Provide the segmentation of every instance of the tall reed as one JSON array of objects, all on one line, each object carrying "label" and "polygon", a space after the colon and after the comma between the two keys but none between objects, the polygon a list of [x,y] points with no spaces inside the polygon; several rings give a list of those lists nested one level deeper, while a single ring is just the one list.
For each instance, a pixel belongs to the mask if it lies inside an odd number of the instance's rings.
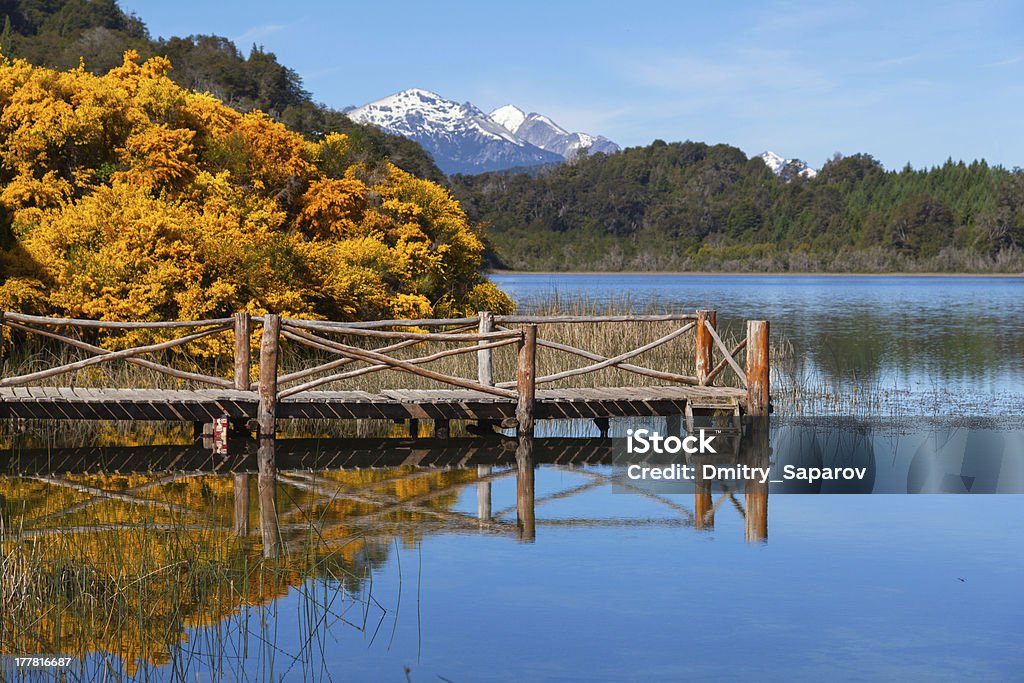
[{"label": "tall reed", "polygon": [[[246,515],[254,527],[240,537],[234,523],[238,477],[200,473],[69,475],[65,477],[0,477],[0,648],[1,655],[51,654],[73,656],[72,680],[120,680],[161,671],[173,680],[202,669],[204,681],[219,667],[238,672],[237,654],[256,647],[266,651],[249,654],[252,660],[288,648],[289,679],[319,680],[327,636],[344,637],[347,631],[361,640],[370,638],[383,618],[396,618],[387,597],[375,597],[371,573],[398,550],[396,542],[415,543],[418,536],[409,536],[411,522],[422,533],[431,527],[431,510],[440,518],[453,506],[458,488],[473,480],[473,472],[415,472],[399,470],[284,474],[277,484],[276,505],[283,555],[265,560],[256,522],[260,517],[255,477],[240,481],[253,492]],[[279,609],[276,600],[286,595],[303,616],[301,634],[263,632],[264,611]],[[279,667],[248,680],[278,680]],[[419,513],[401,508],[401,502],[419,500]],[[397,509],[384,517],[376,512],[387,505]],[[86,489],[118,495],[116,499],[90,493]]]}]

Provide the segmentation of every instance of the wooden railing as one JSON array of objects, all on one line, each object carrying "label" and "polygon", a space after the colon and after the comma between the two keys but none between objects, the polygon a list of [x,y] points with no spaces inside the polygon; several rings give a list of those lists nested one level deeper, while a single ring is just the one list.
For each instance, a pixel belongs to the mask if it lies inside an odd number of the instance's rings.
[{"label": "wooden railing", "polygon": [[[397,371],[456,388],[516,401],[519,430],[532,432],[536,387],[612,368],[662,382],[709,388],[729,368],[747,392],[747,412],[764,415],[768,409],[768,322],[748,320],[746,337],[730,349],[716,330],[716,311],[700,310],[692,314],[592,316],[546,316],[494,315],[487,311],[465,318],[337,322],[291,319],[272,314],[258,317],[243,313],[220,319],[166,322],[114,322],[42,317],[0,312],[0,331],[5,324],[21,334],[40,336],[93,354],[88,358],[20,375],[0,378],[0,387],[26,386],[97,365],[123,361],[178,379],[224,389],[259,392],[259,433],[273,436],[278,402],[318,388],[378,372]],[[634,349],[608,356],[540,336],[539,328],[552,325],[637,323],[678,323],[675,329]],[[162,353],[229,330],[234,333],[234,363],[232,379],[174,368],[145,356]],[[639,356],[690,334],[695,334],[694,375],[654,368],[632,362]],[[188,333],[169,340],[118,350],[107,349],[79,338],[82,330],[183,330]],[[279,374],[280,340],[337,357],[310,368]],[[425,367],[434,361],[475,352],[477,378],[455,376]],[[586,360],[586,364],[537,377],[537,348]],[[516,378],[495,382],[493,350],[516,344]],[[445,343],[459,346],[409,358],[397,358],[396,351],[428,343]],[[262,325],[257,384],[251,382],[252,351],[250,345],[254,323]],[[378,340],[385,345],[366,349],[366,340]],[[745,368],[736,356],[746,349]],[[348,342],[350,337],[362,340],[361,346]]]},{"label": "wooden railing", "polygon": [[[684,325],[654,341],[613,357],[606,357],[583,349],[541,338],[537,339],[537,346],[584,358],[595,362],[585,366],[547,375],[536,379],[537,385],[591,373],[611,367],[644,376],[666,381],[695,385],[700,383],[698,377],[667,372],[627,363],[626,361],[675,340],[696,327],[696,315],[634,316],[583,316],[577,317],[555,316],[532,317],[528,316],[495,316],[491,318],[481,313],[481,330],[485,329],[487,320],[493,320],[497,329],[504,331],[511,329],[498,323],[534,325],[559,324],[595,324],[625,322],[674,322],[685,321]],[[481,363],[490,364],[490,356],[481,359]],[[496,386],[510,386],[507,381]]]},{"label": "wooden railing", "polygon": [[[46,369],[15,376],[0,378],[0,387],[26,386],[61,375],[72,373],[91,367],[121,361],[146,368],[177,379],[194,381],[215,387],[235,388],[235,382],[220,377],[172,368],[142,356],[160,353],[236,328],[240,318],[249,319],[244,313],[231,318],[189,321],[153,322],[120,322],[41,317],[0,311],[0,331],[5,325],[28,336],[36,336],[56,341],[90,353],[92,357]],[[197,330],[170,340],[118,350],[106,349],[72,336],[72,330]]]}]

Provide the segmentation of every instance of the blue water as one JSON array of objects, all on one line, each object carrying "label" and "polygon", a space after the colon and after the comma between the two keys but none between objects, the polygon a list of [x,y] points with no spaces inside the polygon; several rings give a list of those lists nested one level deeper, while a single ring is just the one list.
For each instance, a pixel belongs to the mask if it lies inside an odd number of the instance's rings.
[{"label": "blue water", "polygon": [[[678,516],[650,500],[600,489],[538,508],[538,519],[629,518],[632,526],[574,528],[539,526],[535,544],[522,544],[511,538],[447,533],[426,536],[414,547],[396,545],[389,561],[373,580],[374,607],[367,630],[359,631],[328,612],[312,609],[312,619],[326,618],[327,644],[302,651],[304,624],[311,619],[309,603],[296,590],[268,607],[250,609],[234,620],[249,625],[247,670],[269,669],[266,640],[274,642],[272,679],[310,680],[322,666],[344,680],[403,681],[406,666],[412,681],[523,681],[782,680],[1009,680],[1018,678],[1022,663],[1024,540],[1018,532],[1024,518],[1021,496],[774,496],[770,504],[768,542],[745,543],[742,517],[728,502],[718,511],[713,532],[657,524]],[[576,486],[584,477],[543,467],[537,472],[537,495]],[[196,670],[203,670],[204,654],[224,647],[202,647],[210,637],[192,634]],[[494,487],[495,510],[514,503],[514,487]],[[476,510],[472,490],[460,497],[457,509]],[[310,581],[303,590],[324,592]]]},{"label": "blue water", "polygon": [[911,393],[918,403],[937,402],[959,414],[1020,411],[1024,389],[1024,278],[960,277],[594,274],[497,274],[491,279],[529,312],[556,295],[567,302],[579,299],[600,305],[610,303],[635,310],[684,311],[706,308],[718,310],[719,326],[739,331],[745,319],[769,319],[773,343],[789,342],[805,376],[839,386],[858,385]]},{"label": "blue water", "polygon": [[[617,493],[606,482],[576,495],[538,503],[535,541],[485,530],[438,528],[428,516],[399,538],[384,539],[383,559],[359,595],[344,594],[337,583],[311,579],[266,606],[253,606],[217,625],[190,629],[171,666],[146,668],[153,680],[212,680],[221,669],[226,680],[485,681],[870,680],[1020,680],[1024,665],[1024,495],[770,495],[767,538],[747,541],[742,498],[715,492],[714,528],[696,529],[679,508],[694,509],[693,494],[666,496],[669,504],[637,494]],[[786,339],[815,375],[842,383],[866,382],[899,388],[913,397],[965,401],[976,414],[1010,414],[1024,384],[1024,278],[958,278],[609,275],[516,275],[493,277],[528,312],[551,294],[665,310],[718,309],[720,326],[738,325],[745,318],[769,319],[774,340]],[[588,472],[541,465],[536,472],[536,500],[593,482]],[[516,481],[510,476],[493,483],[492,508],[501,520],[515,522]],[[476,515],[476,484],[462,488],[452,510]]]}]

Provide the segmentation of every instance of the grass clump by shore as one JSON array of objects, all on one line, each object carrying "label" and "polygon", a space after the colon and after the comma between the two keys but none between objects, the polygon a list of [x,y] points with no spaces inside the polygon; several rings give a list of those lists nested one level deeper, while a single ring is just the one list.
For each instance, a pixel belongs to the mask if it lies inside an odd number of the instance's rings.
[{"label": "grass clump by shore", "polygon": [[[278,680],[286,667],[289,679],[320,680],[324,652],[349,636],[370,643],[382,628],[385,635],[399,615],[388,590],[375,590],[371,576],[395,554],[409,550],[454,507],[459,489],[474,479],[476,472],[398,469],[281,474],[275,482],[276,555],[266,559],[256,476],[192,472],[0,477],[0,655],[48,653],[72,657],[71,680],[112,681],[172,672],[172,680],[195,680],[195,671],[236,671],[240,660],[259,660],[266,675],[252,680]],[[277,632],[264,610],[283,610],[279,598],[291,596],[287,604],[298,610],[298,632]],[[239,499],[247,524],[239,531]],[[286,652],[288,656],[274,666],[274,655]]]}]

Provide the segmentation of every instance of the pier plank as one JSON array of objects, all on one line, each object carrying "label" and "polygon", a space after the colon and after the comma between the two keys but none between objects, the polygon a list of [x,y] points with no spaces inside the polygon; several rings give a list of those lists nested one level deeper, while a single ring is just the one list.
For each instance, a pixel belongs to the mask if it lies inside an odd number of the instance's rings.
[{"label": "pier plank", "polygon": [[[0,417],[70,420],[158,420],[208,422],[224,414],[234,419],[254,418],[257,413],[259,399],[255,391],[220,389],[183,390],[173,389],[117,389],[66,387],[0,387]],[[395,389],[376,394],[359,391],[311,391],[281,400],[277,407],[278,416],[284,418],[334,419],[503,419],[515,416],[516,400],[464,389],[428,390]],[[689,401],[704,407],[720,406],[727,409],[742,404],[746,394],[742,388],[684,386],[612,387],[537,390],[537,419],[591,419],[597,417],[627,417],[681,415]]]}]

